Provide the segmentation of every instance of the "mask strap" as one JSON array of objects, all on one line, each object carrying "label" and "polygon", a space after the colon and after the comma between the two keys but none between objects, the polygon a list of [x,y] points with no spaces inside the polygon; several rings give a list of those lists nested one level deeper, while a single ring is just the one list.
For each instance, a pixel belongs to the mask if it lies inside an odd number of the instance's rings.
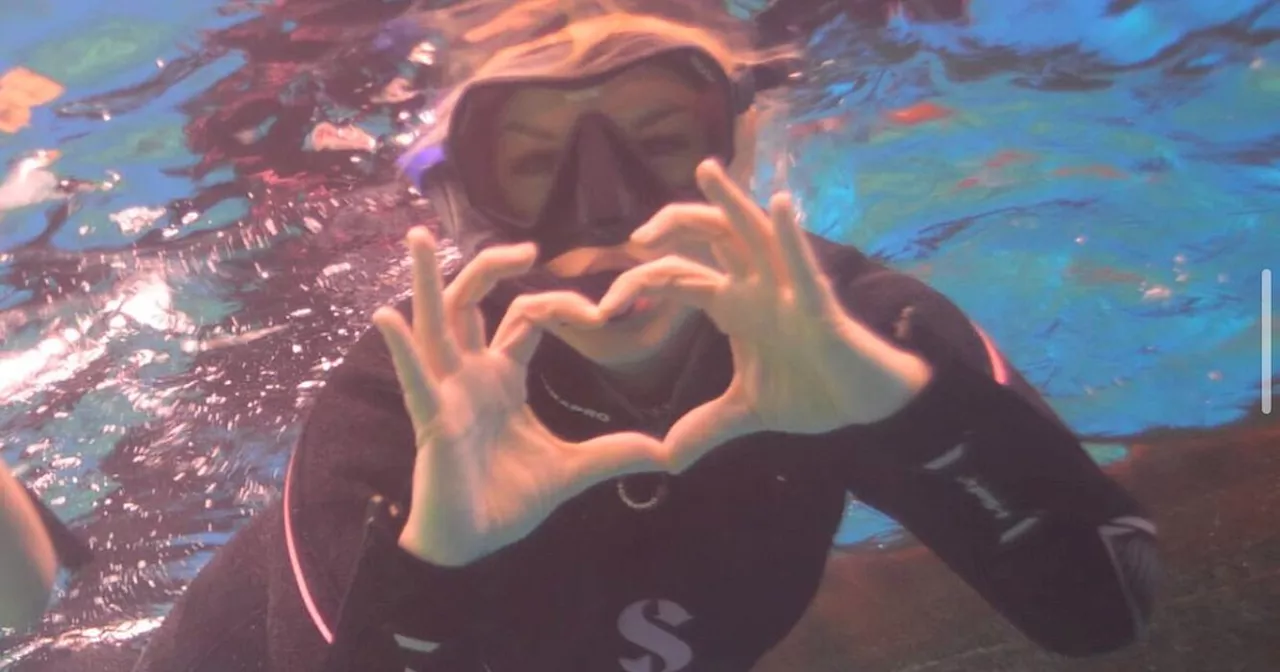
[{"label": "mask strap", "polygon": [[800,62],[796,59],[790,58],[782,58],[756,64],[742,68],[732,77],[733,93],[733,109],[736,116],[748,111],[758,93],[774,89],[801,80]]},{"label": "mask strap", "polygon": [[443,165],[446,158],[443,144],[433,144],[404,154],[396,161],[396,165],[411,183],[420,187],[431,172],[439,166]]},{"label": "mask strap", "polygon": [[747,67],[734,74],[732,85],[732,110],[735,117],[745,113],[753,103],[758,89],[756,82],[755,68]]}]

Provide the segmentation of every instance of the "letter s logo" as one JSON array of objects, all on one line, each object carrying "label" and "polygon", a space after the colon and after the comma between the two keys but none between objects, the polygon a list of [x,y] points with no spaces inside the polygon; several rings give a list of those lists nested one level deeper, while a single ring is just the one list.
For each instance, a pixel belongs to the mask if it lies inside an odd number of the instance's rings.
[{"label": "letter s logo", "polygon": [[[689,645],[658,624],[676,628],[693,618],[682,606],[667,600],[643,600],[627,607],[619,616],[618,629],[624,638],[649,652],[634,658],[620,658],[619,662],[625,672],[677,672],[686,668],[693,661],[693,652]],[[654,612],[652,621],[645,612]],[[655,663],[655,656],[661,659],[660,665]]]}]

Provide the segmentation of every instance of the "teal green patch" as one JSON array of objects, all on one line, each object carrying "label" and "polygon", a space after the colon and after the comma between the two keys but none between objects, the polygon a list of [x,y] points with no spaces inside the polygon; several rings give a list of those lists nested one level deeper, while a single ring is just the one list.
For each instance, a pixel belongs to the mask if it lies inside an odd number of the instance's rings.
[{"label": "teal green patch", "polygon": [[207,278],[199,277],[190,277],[182,280],[174,284],[174,288],[172,309],[187,316],[197,328],[201,328],[216,325],[243,308],[242,304],[226,298],[217,286]]},{"label": "teal green patch", "polygon": [[1085,443],[1084,447],[1094,461],[1100,465],[1105,466],[1125,460],[1129,456],[1129,451],[1127,447],[1119,444],[1101,444]]},{"label": "teal green patch", "polygon": [[1257,83],[1258,89],[1264,92],[1271,93],[1280,93],[1280,72],[1273,72],[1259,77]]},{"label": "teal green patch", "polygon": [[893,540],[902,533],[902,528],[893,519],[849,496],[846,503],[845,511],[840,525],[833,539],[833,545],[838,548],[843,548],[874,540],[886,543]]},{"label": "teal green patch", "polygon": [[70,87],[89,85],[95,80],[156,59],[173,43],[173,36],[161,26],[132,20],[128,21],[115,20],[92,26],[85,26],[76,31],[74,38],[61,41],[49,41],[38,47],[25,59],[24,65]]},{"label": "teal green patch", "polygon": [[79,158],[85,162],[93,162],[110,166],[122,161],[139,158],[162,159],[183,159],[187,154],[183,129],[178,124],[156,128],[149,128],[128,133],[100,151]]}]

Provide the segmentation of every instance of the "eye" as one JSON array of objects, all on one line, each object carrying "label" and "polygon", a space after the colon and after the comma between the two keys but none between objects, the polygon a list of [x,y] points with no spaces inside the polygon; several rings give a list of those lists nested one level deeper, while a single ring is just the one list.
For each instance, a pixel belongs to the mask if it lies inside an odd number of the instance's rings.
[{"label": "eye", "polygon": [[668,156],[685,152],[689,150],[692,144],[687,136],[679,134],[663,134],[646,137],[639,142],[640,149],[647,155],[658,157]]},{"label": "eye", "polygon": [[555,170],[559,157],[557,152],[550,150],[535,150],[517,156],[511,163],[510,172],[515,175],[523,177],[531,177],[549,174]]}]

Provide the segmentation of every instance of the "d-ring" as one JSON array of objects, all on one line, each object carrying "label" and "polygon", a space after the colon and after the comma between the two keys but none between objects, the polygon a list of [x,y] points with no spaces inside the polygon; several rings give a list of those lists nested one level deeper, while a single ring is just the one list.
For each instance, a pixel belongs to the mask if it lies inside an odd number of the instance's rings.
[{"label": "d-ring", "polygon": [[644,511],[652,509],[659,505],[665,498],[668,492],[667,480],[664,478],[658,482],[658,484],[650,498],[646,501],[641,502],[637,501],[631,497],[627,489],[625,478],[618,480],[616,486],[618,494],[623,503],[633,510],[640,511]]}]

